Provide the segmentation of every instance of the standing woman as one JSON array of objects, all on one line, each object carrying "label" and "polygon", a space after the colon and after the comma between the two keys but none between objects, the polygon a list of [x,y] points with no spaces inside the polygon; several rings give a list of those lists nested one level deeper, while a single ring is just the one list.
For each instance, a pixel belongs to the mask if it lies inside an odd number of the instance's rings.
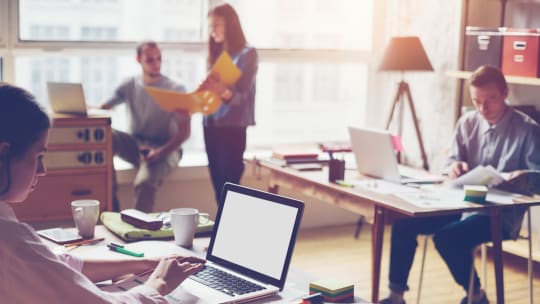
[{"label": "standing woman", "polygon": [[239,183],[244,169],[243,156],[246,146],[246,128],[255,124],[254,114],[256,85],[256,75],[258,67],[258,56],[255,48],[248,46],[237,13],[231,5],[223,4],[212,9],[209,13],[209,40],[208,69],[210,69],[223,51],[227,51],[243,74],[234,86],[228,87],[222,82],[217,74],[210,74],[201,86],[199,90],[211,90],[222,98],[222,103],[218,110],[213,114],[206,116],[203,120],[205,145],[208,159],[210,173],[216,199],[218,203],[222,187],[225,182]]}]

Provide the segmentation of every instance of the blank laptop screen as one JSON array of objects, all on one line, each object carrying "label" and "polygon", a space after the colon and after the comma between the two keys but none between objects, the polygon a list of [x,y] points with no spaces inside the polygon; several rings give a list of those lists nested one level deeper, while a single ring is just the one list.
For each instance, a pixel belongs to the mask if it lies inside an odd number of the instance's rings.
[{"label": "blank laptop screen", "polygon": [[280,280],[295,225],[298,209],[293,207],[232,191],[227,191],[219,224],[214,240],[212,255],[222,259],[250,269],[275,279]]}]

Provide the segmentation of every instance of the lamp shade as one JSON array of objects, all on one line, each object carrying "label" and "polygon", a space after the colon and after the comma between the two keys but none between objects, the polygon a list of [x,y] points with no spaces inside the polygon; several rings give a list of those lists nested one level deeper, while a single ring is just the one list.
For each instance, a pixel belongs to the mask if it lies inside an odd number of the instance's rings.
[{"label": "lamp shade", "polygon": [[379,67],[379,71],[433,71],[433,68],[430,62],[419,38],[414,36],[408,37],[393,37],[385,51],[383,59]]}]

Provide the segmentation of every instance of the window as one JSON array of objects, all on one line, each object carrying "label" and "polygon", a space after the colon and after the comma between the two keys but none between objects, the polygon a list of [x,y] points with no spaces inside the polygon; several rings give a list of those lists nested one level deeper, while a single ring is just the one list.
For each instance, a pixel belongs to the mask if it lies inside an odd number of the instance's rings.
[{"label": "window", "polygon": [[[33,92],[39,101],[47,107],[46,81],[83,82],[87,104],[99,105],[111,95],[118,84],[127,77],[140,73],[140,68],[134,59],[136,42],[150,38],[161,43],[163,52],[162,73],[185,85],[188,91],[194,90],[206,75],[207,12],[209,7],[223,2],[219,0],[22,0],[15,1],[0,0],[0,8],[9,7],[11,15],[20,17],[0,20],[0,53],[10,70],[4,74],[9,80]],[[347,125],[361,123],[367,94],[368,60],[372,37],[372,0],[258,0],[231,0],[239,15],[249,43],[258,49],[260,59],[257,80],[256,113],[256,126],[248,129],[248,145],[268,146],[274,143],[334,140],[347,140]],[[184,148],[203,150],[201,115],[194,115],[192,119],[192,136]],[[128,125],[121,106],[113,117],[113,127],[121,129]],[[11,44],[5,42],[6,36],[12,39]]]}]

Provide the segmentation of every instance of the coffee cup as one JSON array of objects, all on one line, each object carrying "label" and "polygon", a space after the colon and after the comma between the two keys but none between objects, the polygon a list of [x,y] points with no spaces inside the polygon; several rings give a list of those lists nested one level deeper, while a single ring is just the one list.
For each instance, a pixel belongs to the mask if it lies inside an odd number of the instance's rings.
[{"label": "coffee cup", "polygon": [[200,213],[197,209],[191,208],[178,208],[170,210],[171,227],[173,230],[175,244],[183,247],[188,248],[192,247],[194,237],[196,229],[198,224],[209,220],[209,215],[206,213]]},{"label": "coffee cup", "polygon": [[72,213],[74,221],[80,235],[84,238],[90,238],[94,236],[94,231],[99,215],[99,206],[100,202],[97,200],[87,199],[82,200],[76,200],[71,202]]}]

